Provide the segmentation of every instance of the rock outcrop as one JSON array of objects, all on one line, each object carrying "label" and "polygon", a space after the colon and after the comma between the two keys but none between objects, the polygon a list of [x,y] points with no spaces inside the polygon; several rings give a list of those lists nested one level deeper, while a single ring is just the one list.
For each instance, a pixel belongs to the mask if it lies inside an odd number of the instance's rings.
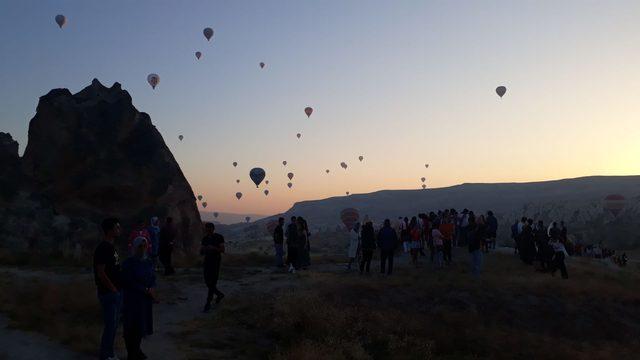
[{"label": "rock outcrop", "polygon": [[[101,239],[99,225],[103,218],[112,216],[120,219],[126,236],[132,225],[141,219],[148,219],[152,216],[173,217],[178,231],[178,244],[190,251],[201,234],[201,222],[193,191],[158,130],[154,127],[148,114],[136,110],[129,94],[116,83],[109,89],[94,79],[91,85],[73,95],[68,89],[55,89],[40,98],[35,117],[30,122],[28,143],[22,158],[18,158],[17,147],[9,136],[0,135],[0,162],[13,162],[12,174],[0,175],[9,182],[19,178],[19,184],[11,196],[4,199],[5,216],[12,218],[11,224],[0,227],[0,246],[38,249],[44,251],[61,251],[66,248],[89,250]],[[24,241],[24,230],[33,234],[26,236],[28,241]]]}]

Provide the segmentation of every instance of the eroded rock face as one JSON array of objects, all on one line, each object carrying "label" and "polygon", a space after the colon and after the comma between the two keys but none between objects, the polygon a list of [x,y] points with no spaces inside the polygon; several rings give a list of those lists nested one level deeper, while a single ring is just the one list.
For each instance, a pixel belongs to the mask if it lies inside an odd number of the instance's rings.
[{"label": "eroded rock face", "polygon": [[[23,204],[30,198],[50,210],[48,225],[40,231],[44,235],[55,222],[57,228],[64,228],[57,241],[71,241],[74,248],[78,244],[90,250],[101,238],[99,224],[106,216],[120,218],[126,236],[134,223],[141,219],[173,217],[178,230],[177,243],[190,250],[201,235],[202,227],[193,192],[176,161],[148,115],[136,110],[129,94],[116,83],[109,89],[95,79],[92,84],[76,94],[72,94],[66,89],[54,89],[40,99],[35,117],[30,122],[28,144],[22,159],[18,158],[20,174],[23,178],[20,197]],[[13,152],[14,145],[0,136],[0,161],[5,147]],[[40,226],[37,214],[31,220]]]}]

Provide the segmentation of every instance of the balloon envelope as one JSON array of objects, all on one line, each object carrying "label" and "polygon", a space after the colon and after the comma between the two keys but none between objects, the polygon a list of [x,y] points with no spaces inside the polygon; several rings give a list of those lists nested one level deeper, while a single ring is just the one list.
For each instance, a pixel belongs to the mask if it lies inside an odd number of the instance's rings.
[{"label": "balloon envelope", "polygon": [[62,28],[66,23],[66,18],[64,15],[60,14],[55,16],[55,21],[59,27],[60,28]]},{"label": "balloon envelope", "polygon": [[496,91],[497,94],[502,98],[505,94],[507,90],[505,86],[498,86],[495,91]]},{"label": "balloon envelope", "polygon": [[158,74],[152,73],[153,74],[149,74],[147,78],[148,83],[152,86],[153,90],[159,84],[160,78]]},{"label": "balloon envelope", "polygon": [[208,207],[207,206],[207,202],[202,202],[203,209],[204,208]]},{"label": "balloon envelope", "polygon": [[178,137],[181,142],[184,138],[184,136],[183,135],[179,135]]},{"label": "balloon envelope", "polygon": [[195,52],[195,57],[199,60],[201,58],[202,54],[200,51],[196,51],[198,52]]},{"label": "balloon envelope", "polygon": [[361,161],[362,162],[364,158],[363,156],[359,156],[359,161]]},{"label": "balloon envelope", "polygon": [[424,183],[422,186],[422,189],[426,189],[426,185]]},{"label": "balloon envelope", "polygon": [[254,182],[257,188],[259,185],[264,179],[266,175],[265,171],[261,168],[254,168],[250,170],[250,174],[249,175],[253,182]]},{"label": "balloon envelope", "polygon": [[267,186],[269,184],[269,180],[266,180],[265,183]]},{"label": "balloon envelope", "polygon": [[288,188],[292,188],[293,184],[290,182],[288,183],[287,184]]},{"label": "balloon envelope", "polygon": [[331,170],[327,169],[325,170],[327,174],[331,172],[329,171]]},{"label": "balloon envelope", "polygon": [[309,117],[310,117],[313,111],[314,110],[310,107],[306,107],[304,110],[305,114]]},{"label": "balloon envelope", "polygon": [[425,164],[425,168],[429,168],[429,164]]},{"label": "balloon envelope", "polygon": [[219,214],[218,212],[214,212],[213,214],[215,218],[217,218]]},{"label": "balloon envelope", "polygon": [[212,29],[209,27],[208,27],[203,30],[203,33],[206,39],[209,41],[212,37],[214,33],[213,29]]},{"label": "balloon envelope", "polygon": [[287,177],[290,179],[288,180],[292,180],[294,176],[294,174],[290,172],[290,173],[287,174]]},{"label": "balloon envelope", "polygon": [[237,167],[238,163],[236,162],[234,162],[232,163],[234,167]]},{"label": "balloon envelope", "polygon": [[245,221],[248,223],[251,219],[251,217],[247,216],[246,218],[245,216]]},{"label": "balloon envelope", "polygon": [[268,196],[269,192],[268,188],[267,190],[266,188],[264,191],[265,196]]},{"label": "balloon envelope", "polygon": [[347,228],[350,232],[352,230],[354,225],[358,222],[359,218],[359,213],[357,209],[353,208],[345,208],[347,209],[343,209],[340,213],[340,218],[343,223]]},{"label": "balloon envelope", "polygon": [[203,198],[203,196],[202,195],[198,195],[197,198],[200,202]]},{"label": "balloon envelope", "polygon": [[302,133],[297,133],[297,135],[296,135],[298,139],[300,139],[302,135],[300,134]]},{"label": "balloon envelope", "polygon": [[236,183],[240,183],[240,179],[236,179]]},{"label": "balloon envelope", "polygon": [[260,68],[264,68],[265,67],[265,63],[264,62],[260,62],[259,64]]},{"label": "balloon envelope", "polygon": [[243,194],[241,192],[237,192],[236,195],[237,199],[240,200],[242,198]]},{"label": "balloon envelope", "polygon": [[347,165],[345,162],[341,162],[340,165],[342,168],[346,170],[348,166]]},{"label": "balloon envelope", "polygon": [[287,165],[287,161],[283,161],[282,163],[285,167]]},{"label": "balloon envelope", "polygon": [[422,177],[421,180],[423,182],[425,182],[426,178],[424,177]]},{"label": "balloon envelope", "polygon": [[617,217],[621,211],[625,208],[627,202],[625,197],[619,194],[611,194],[606,196],[604,200],[604,209],[610,212]]}]

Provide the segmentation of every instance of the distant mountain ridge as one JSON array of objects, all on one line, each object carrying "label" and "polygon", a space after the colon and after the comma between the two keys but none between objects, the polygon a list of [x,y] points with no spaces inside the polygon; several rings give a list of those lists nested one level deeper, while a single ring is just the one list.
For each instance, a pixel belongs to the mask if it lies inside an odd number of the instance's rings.
[{"label": "distant mountain ridge", "polygon": [[[386,218],[396,219],[400,216],[412,216],[422,212],[436,211],[440,209],[453,208],[460,210],[467,207],[478,215],[492,209],[500,221],[500,235],[508,240],[510,223],[523,215],[548,222],[565,220],[576,240],[588,243],[603,241],[621,248],[640,247],[640,176],[591,176],[578,178],[524,183],[468,183],[447,187],[423,190],[385,190],[372,193],[329,198],[321,200],[303,201],[295,204],[285,214],[286,218],[294,215],[306,217],[312,229],[324,228],[334,229],[341,224],[339,214],[342,209],[352,207],[359,210],[361,219],[367,216],[375,223],[379,223]],[[611,194],[621,194],[626,198],[627,204],[619,216],[615,217],[603,207],[604,198]],[[267,222],[269,218],[260,221]]]}]

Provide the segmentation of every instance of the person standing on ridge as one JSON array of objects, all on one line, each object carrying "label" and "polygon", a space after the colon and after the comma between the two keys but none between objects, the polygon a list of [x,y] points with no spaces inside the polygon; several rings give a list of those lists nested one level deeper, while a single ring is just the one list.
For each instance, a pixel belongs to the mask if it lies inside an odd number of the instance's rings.
[{"label": "person standing on ridge", "polygon": [[205,225],[205,235],[202,240],[200,253],[204,256],[203,270],[205,282],[208,289],[208,294],[204,308],[204,312],[208,312],[211,308],[211,304],[214,293],[216,296],[215,303],[218,304],[226,296],[218,290],[217,285],[221,263],[221,254],[225,252],[224,240],[223,236],[215,232],[215,226],[212,222]]},{"label": "person standing on ridge", "polygon": [[283,257],[284,253],[284,228],[283,230],[284,224],[284,218],[279,216],[278,224],[274,230],[273,235],[275,253],[276,261],[276,266],[280,268],[284,267]]},{"label": "person standing on ridge", "polygon": [[173,221],[172,217],[167,217],[164,225],[160,231],[159,238],[159,247],[158,251],[159,259],[162,264],[164,268],[164,276],[174,275],[175,271],[172,265],[172,254],[174,247],[174,242],[176,235],[176,231],[173,225]]},{"label": "person standing on ridge", "polygon": [[384,274],[386,269],[386,275],[391,275],[393,268],[393,262],[394,252],[398,242],[398,238],[396,232],[392,227],[389,219],[385,219],[383,227],[379,230],[377,240],[377,244],[380,249],[381,263],[381,273]]},{"label": "person standing on ridge", "polygon": [[101,307],[104,326],[101,341],[99,356],[100,360],[112,360],[117,359],[114,352],[114,344],[122,302],[121,287],[121,268],[118,254],[114,246],[115,240],[120,236],[121,232],[119,221],[114,218],[104,219],[101,225],[104,235],[104,239],[99,243],[94,252],[93,263],[94,278]]}]

